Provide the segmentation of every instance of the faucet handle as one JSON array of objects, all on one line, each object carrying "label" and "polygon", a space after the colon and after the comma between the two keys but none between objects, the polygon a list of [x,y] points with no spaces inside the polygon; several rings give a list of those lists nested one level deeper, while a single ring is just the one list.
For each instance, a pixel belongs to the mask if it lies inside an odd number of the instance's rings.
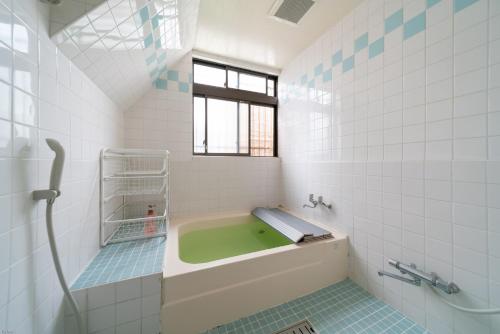
[{"label": "faucet handle", "polygon": [[309,194],[309,201],[312,202],[314,201],[314,194]]}]

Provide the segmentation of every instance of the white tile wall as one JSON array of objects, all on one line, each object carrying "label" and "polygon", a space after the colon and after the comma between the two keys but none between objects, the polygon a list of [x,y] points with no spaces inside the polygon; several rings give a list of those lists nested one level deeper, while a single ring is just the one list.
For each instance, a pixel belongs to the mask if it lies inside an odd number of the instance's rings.
[{"label": "white tile wall", "polygon": [[[171,153],[171,191],[171,216],[199,216],[205,214],[217,214],[249,212],[257,206],[275,206],[279,204],[281,196],[280,185],[280,160],[276,158],[216,157],[192,157],[192,94],[187,94],[169,86],[169,90],[159,89],[152,89],[139,101],[125,113],[125,139],[127,147],[168,149]],[[173,69],[179,72],[179,80],[184,81],[192,71],[192,57],[189,53]]]},{"label": "white tile wall", "polygon": [[[392,304],[435,333],[500,333],[500,316],[473,316],[453,311],[434,298],[428,291],[378,276],[375,271],[382,268],[388,270],[387,259],[394,258],[414,263],[458,284],[463,289],[456,302],[475,307],[500,307],[499,255],[500,189],[498,175],[500,155],[498,132],[499,127],[498,50],[500,13],[497,0],[459,1],[472,4],[455,15],[452,0],[442,0],[427,10],[427,29],[404,41],[401,27],[385,35],[385,49],[382,55],[370,59],[362,52],[356,53],[354,70],[343,73],[340,65],[333,68],[333,80],[325,82],[316,76],[314,88],[296,84],[305,73],[311,81],[316,65],[323,63],[324,69],[331,67],[331,56],[339,49],[343,49],[344,59],[352,54],[354,39],[368,31],[370,44],[382,35],[384,19],[403,7],[405,21],[424,10],[427,2],[422,0],[395,1],[366,0],[349,16],[329,30],[284,69],[280,78],[279,149],[282,161],[284,203],[290,208],[347,232],[351,240],[351,276],[375,295]],[[302,209],[309,193],[323,194],[326,201],[334,203],[334,211]],[[368,22],[360,28],[356,22]]]},{"label": "white tile wall", "polygon": [[47,30],[49,8],[36,0],[1,0],[0,5],[0,229],[0,327],[3,331],[17,333],[63,333],[63,297],[54,271],[46,234],[45,221],[45,203],[34,203],[31,198],[31,191],[48,186],[52,154],[48,149],[44,139],[49,137],[59,139],[67,151],[63,177],[62,196],[56,201],[54,215],[56,237],[64,271],[69,283],[98,251],[98,153],[103,146],[123,146],[123,115],[116,105],[99,90],[94,84],[59,51],[49,39]]},{"label": "white tile wall", "polygon": [[[158,334],[160,330],[160,302],[162,273],[148,276],[135,278],[115,283],[75,291],[74,295],[80,307],[85,328],[87,328],[89,334],[102,334],[106,333],[127,334]],[[75,333],[76,322],[69,307],[66,307],[64,326],[64,333]]]}]

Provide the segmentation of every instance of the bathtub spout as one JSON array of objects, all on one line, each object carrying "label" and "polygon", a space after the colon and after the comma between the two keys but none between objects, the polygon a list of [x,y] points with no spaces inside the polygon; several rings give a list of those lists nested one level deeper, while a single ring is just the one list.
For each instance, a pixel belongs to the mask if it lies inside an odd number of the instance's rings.
[{"label": "bathtub spout", "polygon": [[304,208],[308,207],[309,208],[315,208],[318,204],[319,202],[315,200],[314,199],[314,194],[309,194],[309,202],[313,204],[313,205],[304,204],[303,207]]}]

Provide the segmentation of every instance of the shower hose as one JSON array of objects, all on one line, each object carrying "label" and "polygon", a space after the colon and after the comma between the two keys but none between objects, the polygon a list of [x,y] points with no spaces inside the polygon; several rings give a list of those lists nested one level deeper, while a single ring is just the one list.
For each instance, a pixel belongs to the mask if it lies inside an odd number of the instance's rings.
[{"label": "shower hose", "polygon": [[55,241],[53,226],[52,216],[52,212],[53,204],[56,198],[51,198],[47,200],[46,213],[46,220],[48,237],[53,260],[55,268],[60,284],[69,303],[72,311],[75,316],[77,326],[77,330],[79,334],[84,334],[83,327],[83,323],[82,318],[75,300],[72,295],[65,280],[62,270]]},{"label": "shower hose", "polygon": [[481,309],[469,308],[468,308],[452,303],[446,299],[433,287],[429,285],[430,290],[434,293],[434,295],[438,297],[442,302],[455,309],[463,312],[481,315],[487,315],[496,314],[500,313],[500,308]]}]

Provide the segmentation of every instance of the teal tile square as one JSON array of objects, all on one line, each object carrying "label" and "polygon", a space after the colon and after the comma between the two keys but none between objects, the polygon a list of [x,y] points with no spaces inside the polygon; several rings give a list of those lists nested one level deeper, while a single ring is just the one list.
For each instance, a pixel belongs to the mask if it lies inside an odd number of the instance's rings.
[{"label": "teal tile square", "polygon": [[144,44],[145,48],[147,48],[153,44],[153,38],[152,34],[149,34],[144,40]]},{"label": "teal tile square", "polygon": [[344,60],[342,64],[342,68],[343,72],[346,72],[352,70],[354,67],[354,56],[350,56]]},{"label": "teal tile square", "polygon": [[178,87],[180,92],[187,93],[189,92],[189,84],[184,82],[179,82],[178,85],[179,85]]},{"label": "teal tile square", "polygon": [[[454,12],[456,13],[462,10],[479,1],[480,0],[454,0]],[[492,0],[495,1],[499,1],[497,0]]]},{"label": "teal tile square", "polygon": [[315,80],[310,80],[308,84],[309,89],[310,88],[314,88],[315,86]]},{"label": "teal tile square", "polygon": [[385,32],[386,34],[391,32],[396,29],[403,24],[403,9],[400,9],[385,19]]},{"label": "teal tile square", "polygon": [[320,76],[323,71],[323,64],[321,63],[317,65],[316,66],[314,70],[315,76]]},{"label": "teal tile square", "polygon": [[323,82],[327,82],[332,80],[332,69],[328,69],[327,71],[323,72]]},{"label": "teal tile square", "polygon": [[302,75],[301,80],[301,84],[304,85],[307,83],[307,74],[303,74],[305,75]]},{"label": "teal tile square", "polygon": [[156,14],[151,20],[151,22],[153,29],[154,29],[158,28],[159,24],[159,22],[160,14]]},{"label": "teal tile square", "polygon": [[369,45],[369,49],[368,54],[369,54],[369,58],[373,58],[384,52],[384,46],[385,48],[384,41],[384,37],[382,37],[380,38]]},{"label": "teal tile square", "polygon": [[166,56],[167,56],[165,52],[162,52],[157,58],[159,63],[161,63],[165,61],[166,60]]},{"label": "teal tile square", "polygon": [[140,9],[139,13],[141,20],[141,24],[145,24],[144,23],[149,20],[149,10],[147,5]]},{"label": "teal tile square", "polygon": [[360,51],[368,46],[368,33],[366,33],[362,35],[355,40],[354,47],[355,52],[359,52]]},{"label": "teal tile square", "polygon": [[154,54],[152,54],[152,55],[146,58],[146,63],[147,65],[151,65],[156,59],[156,55]]},{"label": "teal tile square", "polygon": [[332,57],[332,66],[336,66],[338,64],[342,63],[342,50],[338,50]]},{"label": "teal tile square", "polygon": [[173,81],[178,81],[179,77],[179,72],[174,70],[169,70],[167,73],[167,79]]},{"label": "teal tile square", "polygon": [[440,0],[426,0],[426,7],[429,8],[433,7],[435,5],[440,2],[442,1]]},{"label": "teal tile square", "polygon": [[155,42],[155,49],[161,49],[162,46],[161,39],[157,39]]},{"label": "teal tile square", "polygon": [[420,14],[414,17],[408,21],[404,24],[404,38],[405,40],[415,35],[420,32],[424,31],[426,27],[426,13],[425,11]]}]

